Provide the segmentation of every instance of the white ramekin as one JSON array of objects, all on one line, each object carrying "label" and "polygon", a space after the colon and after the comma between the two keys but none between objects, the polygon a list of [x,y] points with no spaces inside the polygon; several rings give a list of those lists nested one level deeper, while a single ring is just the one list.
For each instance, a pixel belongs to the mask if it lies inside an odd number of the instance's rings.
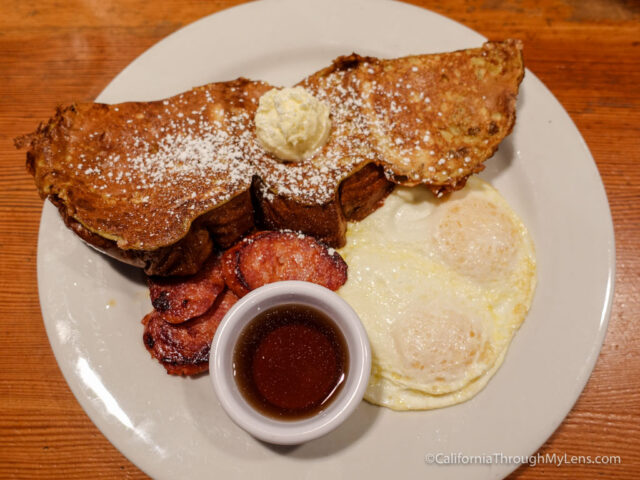
[{"label": "white ramekin", "polygon": [[[299,444],[319,437],[338,427],[355,409],[362,399],[369,380],[371,364],[370,346],[366,332],[354,310],[341,298],[329,289],[312,283],[299,281],[283,281],[269,284],[254,290],[237,302],[224,317],[216,332],[211,348],[210,361],[210,377],[221,405],[235,423],[255,437],[266,442],[285,445]],[[268,417],[255,410],[244,398],[237,387],[233,373],[233,352],[239,335],[248,322],[265,309],[288,303],[302,304],[314,307],[333,319],[345,338],[349,357],[348,372],[345,383],[338,395],[326,409],[311,417],[300,420],[279,420]]]}]

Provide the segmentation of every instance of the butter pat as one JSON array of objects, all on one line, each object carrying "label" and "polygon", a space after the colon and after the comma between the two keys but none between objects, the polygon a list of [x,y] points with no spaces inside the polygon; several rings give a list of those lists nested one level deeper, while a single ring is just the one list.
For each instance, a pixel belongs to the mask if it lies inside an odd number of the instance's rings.
[{"label": "butter pat", "polygon": [[310,157],[316,150],[325,144],[329,136],[331,125],[329,116],[330,110],[328,104],[317,99],[301,86],[292,88],[273,89],[261,96],[255,117],[256,133],[261,144],[266,150],[282,160],[291,161],[300,161]]}]

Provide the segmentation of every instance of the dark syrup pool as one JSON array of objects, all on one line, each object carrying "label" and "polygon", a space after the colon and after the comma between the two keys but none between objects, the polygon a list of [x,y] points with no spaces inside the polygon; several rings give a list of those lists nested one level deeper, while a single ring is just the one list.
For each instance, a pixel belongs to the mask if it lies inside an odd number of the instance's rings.
[{"label": "dark syrup pool", "polygon": [[332,320],[322,312],[310,306],[298,304],[285,304],[268,309],[256,316],[241,332],[233,354],[234,377],[241,393],[248,403],[264,415],[281,420],[297,420],[310,417],[323,410],[338,396],[348,372],[349,357],[344,336]]}]

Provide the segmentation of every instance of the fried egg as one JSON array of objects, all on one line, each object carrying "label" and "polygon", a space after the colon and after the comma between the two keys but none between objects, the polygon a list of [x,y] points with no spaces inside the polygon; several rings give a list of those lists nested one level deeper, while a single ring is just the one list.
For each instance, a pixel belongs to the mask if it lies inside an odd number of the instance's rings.
[{"label": "fried egg", "polygon": [[452,194],[445,200],[437,199],[423,187],[398,187],[386,200],[384,206],[360,222],[348,224],[347,245],[339,250],[349,267],[349,278],[338,292],[358,313],[369,336],[373,355],[371,379],[364,398],[370,402],[398,410],[429,409],[452,405],[469,399],[483,388],[501,365],[511,340],[526,316],[532,300],[536,279],[535,253],[531,238],[523,223],[501,195],[492,186],[473,176],[465,188]]}]

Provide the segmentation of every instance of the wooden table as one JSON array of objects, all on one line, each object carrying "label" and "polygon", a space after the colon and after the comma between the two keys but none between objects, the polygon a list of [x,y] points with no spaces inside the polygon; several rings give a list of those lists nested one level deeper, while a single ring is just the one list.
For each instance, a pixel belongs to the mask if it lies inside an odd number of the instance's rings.
[{"label": "wooden table", "polygon": [[[200,2],[119,0],[85,1],[44,1],[4,0],[0,9],[0,355],[0,478],[145,478],[144,474],[124,458],[102,435],[83,412],[64,381],[48,343],[39,308],[36,278],[36,242],[42,204],[24,167],[24,153],[14,150],[12,138],[35,129],[39,121],[48,118],[57,104],[92,100],[122,68],[153,44],[184,25],[208,14],[243,2],[236,0]],[[576,455],[620,455],[623,465],[589,465],[520,467],[512,478],[640,478],[640,247],[640,115],[640,4],[633,0],[412,0],[416,4],[448,16],[493,39],[517,37],[524,41],[526,64],[554,93],[579,127],[596,160],[608,194],[614,221],[617,244],[616,290],[613,311],[602,352],[589,383],[569,416],[539,452]]]}]

